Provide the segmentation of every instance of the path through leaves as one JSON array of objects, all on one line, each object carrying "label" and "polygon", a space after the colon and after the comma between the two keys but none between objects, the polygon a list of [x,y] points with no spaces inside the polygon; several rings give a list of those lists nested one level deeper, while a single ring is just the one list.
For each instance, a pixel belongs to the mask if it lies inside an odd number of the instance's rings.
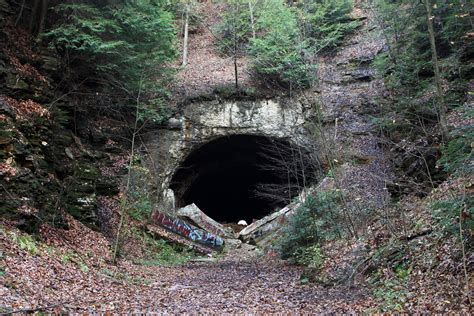
[{"label": "path through leaves", "polygon": [[[123,260],[116,266],[108,264],[105,258],[97,258],[100,252],[105,250],[95,232],[84,230],[85,236],[93,241],[88,243],[89,249],[73,248],[58,243],[54,246],[35,243],[26,248],[19,237],[26,236],[18,231],[3,227],[0,231],[1,258],[0,263],[0,312],[44,310],[48,312],[142,312],[177,313],[242,313],[337,312],[362,311],[374,305],[372,299],[359,290],[342,287],[327,288],[300,283],[301,268],[268,257],[257,259],[235,252],[218,262],[195,262],[180,266],[142,266]],[[249,250],[245,247],[241,247],[241,253]],[[98,246],[95,250],[94,241]]]}]

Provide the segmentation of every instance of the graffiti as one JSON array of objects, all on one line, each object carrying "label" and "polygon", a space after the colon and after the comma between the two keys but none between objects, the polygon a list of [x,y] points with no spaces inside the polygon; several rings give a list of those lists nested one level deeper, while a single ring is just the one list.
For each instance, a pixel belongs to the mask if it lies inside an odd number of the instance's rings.
[{"label": "graffiti", "polygon": [[224,240],[220,237],[214,234],[201,229],[195,227],[189,224],[182,220],[175,218],[163,213],[159,212],[155,212],[153,218],[155,223],[176,233],[187,238],[191,239],[192,241],[216,248],[221,248],[224,244]]}]

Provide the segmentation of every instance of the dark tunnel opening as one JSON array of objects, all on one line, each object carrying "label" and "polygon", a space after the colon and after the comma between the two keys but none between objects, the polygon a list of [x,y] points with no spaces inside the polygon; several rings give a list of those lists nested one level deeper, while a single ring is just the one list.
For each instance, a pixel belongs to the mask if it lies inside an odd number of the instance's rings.
[{"label": "dark tunnel opening", "polygon": [[236,222],[243,219],[250,224],[253,220],[262,218],[276,209],[284,206],[299,194],[304,185],[314,181],[317,173],[311,153],[285,140],[260,136],[246,135],[233,135],[216,139],[200,147],[190,154],[173,176],[170,187],[175,192],[177,207],[182,207],[189,204],[194,203],[207,215],[219,222]]}]

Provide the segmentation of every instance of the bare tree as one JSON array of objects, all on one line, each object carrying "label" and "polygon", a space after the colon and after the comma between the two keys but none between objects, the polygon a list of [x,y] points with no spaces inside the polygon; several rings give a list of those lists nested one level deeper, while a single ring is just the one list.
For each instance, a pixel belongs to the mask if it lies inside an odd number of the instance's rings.
[{"label": "bare tree", "polygon": [[252,38],[255,39],[256,39],[255,21],[254,14],[254,10],[256,3],[254,0],[248,0],[249,13],[250,17],[250,24],[252,32]]},{"label": "bare tree", "polygon": [[435,73],[435,79],[437,90],[437,100],[439,116],[439,120],[443,135],[445,139],[448,137],[448,132],[446,118],[446,114],[447,110],[445,102],[444,95],[442,88],[440,75],[438,58],[437,54],[436,45],[435,34],[434,30],[433,23],[434,16],[432,15],[431,4],[430,0],[424,0],[427,18],[427,23],[429,35],[432,56],[434,75]]},{"label": "bare tree", "polygon": [[184,26],[183,45],[183,56],[182,65],[184,68],[187,64],[188,54],[188,43],[189,23],[189,18],[190,4],[186,2],[185,6],[184,15]]},{"label": "bare tree", "polygon": [[268,141],[260,144],[262,151],[260,155],[264,163],[260,165],[261,170],[270,171],[277,177],[275,182],[271,183],[259,183],[255,189],[255,194],[260,197],[272,201],[275,205],[291,203],[292,199],[321,177],[322,173],[321,163],[318,156],[314,154],[318,152],[315,147],[318,146],[314,143],[309,144],[307,140],[304,148],[296,143],[282,140],[268,139]]}]

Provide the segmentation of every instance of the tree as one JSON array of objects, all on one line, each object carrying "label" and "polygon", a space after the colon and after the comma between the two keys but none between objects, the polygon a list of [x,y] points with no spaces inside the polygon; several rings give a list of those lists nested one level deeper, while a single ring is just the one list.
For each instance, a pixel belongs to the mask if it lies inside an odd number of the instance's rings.
[{"label": "tree", "polygon": [[[63,3],[53,8],[61,18],[56,24],[44,34],[44,38],[52,49],[55,49],[62,58],[63,66],[69,76],[68,80],[74,82],[92,82],[129,100],[133,100],[139,88],[138,84],[142,82],[141,90],[148,96],[150,109],[155,108],[165,94],[164,83],[170,72],[166,64],[175,58],[176,52],[174,44],[175,34],[172,14],[167,10],[166,1],[146,0],[136,0],[132,1],[111,1],[88,3]],[[160,119],[159,112],[155,119]]]},{"label": "tree", "polygon": [[426,11],[427,19],[426,17],[428,29],[430,41],[431,50],[433,66],[434,73],[437,90],[438,102],[438,108],[439,112],[440,124],[445,139],[448,135],[447,125],[446,118],[446,111],[447,113],[441,82],[439,67],[438,57],[436,47],[436,43],[434,30],[433,25],[433,19],[430,0],[424,0]]},{"label": "tree", "polygon": [[315,54],[336,49],[340,45],[347,35],[360,25],[360,22],[351,18],[350,14],[352,10],[352,2],[347,0],[309,0],[311,1],[296,2],[295,7],[297,11],[299,19],[299,23],[304,39],[308,41],[308,45]]},{"label": "tree", "polygon": [[189,4],[186,4],[185,7],[185,14],[184,29],[183,48],[183,58],[182,65],[183,67],[187,65],[188,47],[188,32],[189,24]]},{"label": "tree", "polygon": [[256,39],[255,20],[254,12],[257,1],[253,0],[248,0],[248,4],[250,19],[250,24],[252,32],[252,39]]},{"label": "tree", "polygon": [[[48,9],[48,0],[34,0],[33,5],[32,12],[30,20],[29,29],[30,34],[36,36],[43,32],[46,18]],[[21,11],[20,18],[23,10],[24,4],[21,7]]]},{"label": "tree", "polygon": [[[247,0],[226,0],[226,9],[221,16],[222,21],[216,28],[216,34],[218,38],[217,45],[218,49],[225,55],[232,57],[234,69],[234,76],[235,88],[237,91],[239,87],[238,76],[238,57],[246,54],[249,42],[252,32],[252,23],[251,21],[254,17],[254,12],[255,4],[251,5]],[[252,8],[252,13],[250,16],[249,9]]]},{"label": "tree", "polygon": [[[449,2],[437,1],[420,2],[405,0],[398,2],[391,2],[384,0],[375,0],[372,7],[378,24],[382,26],[383,35],[386,40],[389,50],[378,55],[374,63],[384,77],[386,86],[392,93],[393,101],[384,108],[380,120],[388,134],[410,137],[425,133],[428,127],[439,124],[443,135],[447,133],[445,114],[450,107],[461,103],[467,88],[465,81],[473,67],[465,62],[472,51],[474,46],[469,37],[472,27],[469,15],[470,8],[462,0]],[[446,85],[441,87],[443,80]]]},{"label": "tree", "polygon": [[191,21],[193,17],[190,13],[194,10],[196,3],[192,0],[187,0],[185,1],[180,3],[179,7],[182,12],[183,18],[183,43],[182,64],[183,68],[187,65],[188,61],[188,46],[189,28]]},{"label": "tree", "polygon": [[281,0],[268,0],[264,4],[256,23],[258,33],[263,35],[258,36],[250,41],[250,54],[252,58],[252,67],[255,72],[266,79],[285,86],[303,88],[309,86],[311,81],[310,74],[311,65],[306,62],[303,56],[303,52],[307,47],[307,42],[302,40],[296,17],[295,11]]}]

